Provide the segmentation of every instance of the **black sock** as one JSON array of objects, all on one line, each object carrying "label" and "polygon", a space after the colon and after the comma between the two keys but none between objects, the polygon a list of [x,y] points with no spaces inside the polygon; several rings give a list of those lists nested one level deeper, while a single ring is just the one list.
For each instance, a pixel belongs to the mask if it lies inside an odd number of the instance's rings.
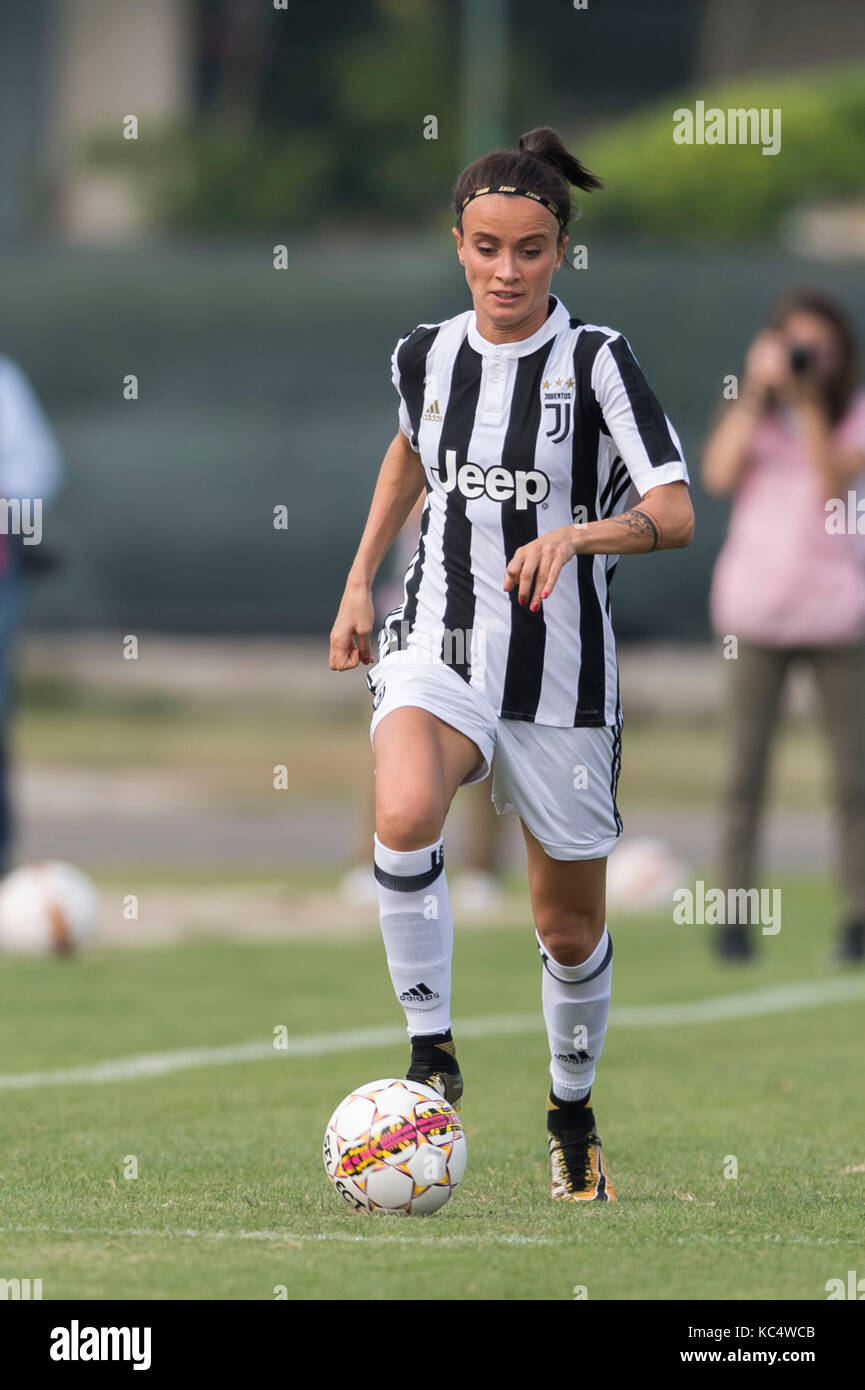
[{"label": "black sock", "polygon": [[454,1072],[458,1070],[451,1028],[442,1032],[424,1035],[416,1034],[411,1037],[412,1066],[428,1066],[433,1065],[444,1071]]},{"label": "black sock", "polygon": [[547,1107],[548,1128],[554,1133],[576,1129],[584,1130],[593,1126],[594,1121],[590,1103],[591,1093],[581,1100],[567,1101],[559,1099],[551,1086]]},{"label": "black sock", "polygon": [[442,1032],[427,1034],[415,1034],[410,1038],[412,1049],[416,1046],[430,1046],[447,1041],[452,1041],[452,1033],[450,1028]]}]

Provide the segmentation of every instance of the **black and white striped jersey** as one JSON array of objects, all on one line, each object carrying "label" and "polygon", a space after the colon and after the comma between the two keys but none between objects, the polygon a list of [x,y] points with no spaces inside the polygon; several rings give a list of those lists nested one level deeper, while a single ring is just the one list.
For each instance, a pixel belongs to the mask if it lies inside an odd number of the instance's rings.
[{"label": "black and white striped jersey", "polygon": [[413,649],[420,660],[442,660],[485,696],[500,717],[557,726],[611,726],[621,720],[617,662],[608,591],[617,556],[577,556],[565,566],[549,599],[534,613],[503,589],[506,564],[521,545],[564,525],[610,517],[624,511],[632,484],[640,496],[659,485],[689,478],[679,438],[647,383],[627,340],[616,330],[574,319],[557,296],[550,295],[550,313],[541,328],[524,340],[496,345],[480,335],[473,309],[438,324],[421,324],[399,339],[392,356],[392,377],[399,396],[399,424],[423,463],[427,489],[418,544],[405,575],[403,600],[386,618],[379,637],[380,658],[394,650]]}]

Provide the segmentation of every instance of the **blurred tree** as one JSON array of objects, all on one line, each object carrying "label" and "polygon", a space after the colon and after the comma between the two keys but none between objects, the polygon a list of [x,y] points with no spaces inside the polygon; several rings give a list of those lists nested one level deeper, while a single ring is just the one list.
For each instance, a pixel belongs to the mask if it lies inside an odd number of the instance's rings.
[{"label": "blurred tree", "polygon": [[576,150],[582,149],[583,133],[621,118],[628,111],[645,105],[667,90],[685,83],[692,74],[706,0],[619,0],[605,4],[590,0],[586,9],[580,10],[566,0],[510,0],[513,32],[512,63],[512,116],[520,130],[542,122],[577,131]]},{"label": "blurred tree", "polygon": [[[361,222],[386,216],[417,223],[442,202],[442,190],[455,177],[459,146],[458,0],[336,0],[323,27],[320,10],[300,3],[283,12],[246,0],[198,0],[197,120],[193,124],[146,131],[139,140],[137,171],[157,223],[178,230],[310,229],[337,219]],[[89,143],[89,159],[106,167],[124,168],[128,153],[116,135],[98,134]]]},{"label": "blurred tree", "polygon": [[340,153],[339,186],[334,191],[335,203],[346,210],[370,209],[413,219],[442,203],[442,189],[455,177],[460,148],[458,64],[458,13],[453,0],[377,0],[378,22],[374,28],[333,45],[327,65]]}]

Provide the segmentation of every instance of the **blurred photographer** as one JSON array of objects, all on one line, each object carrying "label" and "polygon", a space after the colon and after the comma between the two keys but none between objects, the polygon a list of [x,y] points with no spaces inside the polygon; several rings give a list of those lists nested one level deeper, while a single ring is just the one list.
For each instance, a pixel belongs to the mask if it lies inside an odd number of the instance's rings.
[{"label": "blurred photographer", "polygon": [[[830,498],[846,507],[850,489],[865,498],[865,393],[859,388],[856,342],[846,317],[832,300],[816,290],[795,289],[783,296],[749,349],[738,399],[724,408],[704,448],[703,483],[710,495],[733,497],[728,534],[716,563],[711,592],[711,618],[716,634],[738,638],[738,656],[730,662],[728,774],[724,791],[722,865],[725,888],[755,887],[757,838],[762,814],[769,751],[776,731],[783,688],[793,661],[807,661],[814,674],[821,710],[821,721],[832,755],[844,917],[836,948],[841,962],[862,961],[865,945],[865,541],[857,532],[855,511],[843,532],[828,523]],[[750,957],[755,945],[745,921],[720,927],[715,944],[726,959]]]}]

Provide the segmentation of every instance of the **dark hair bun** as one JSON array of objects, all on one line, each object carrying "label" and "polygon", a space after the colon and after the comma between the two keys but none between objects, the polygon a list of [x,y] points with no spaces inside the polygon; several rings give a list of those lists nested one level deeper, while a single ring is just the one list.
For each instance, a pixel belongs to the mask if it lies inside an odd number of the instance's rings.
[{"label": "dark hair bun", "polygon": [[527,152],[551,165],[571,184],[585,190],[593,190],[603,188],[603,181],[590,172],[580,161],[567,150],[558,132],[551,127],[541,126],[520,136],[518,148],[521,153]]},{"label": "dark hair bun", "polygon": [[475,190],[510,185],[530,190],[551,205],[560,225],[560,239],[565,236],[567,227],[574,214],[571,184],[586,191],[603,188],[603,183],[566,149],[558,132],[550,127],[542,126],[529,131],[520,137],[518,150],[493,150],[479,157],[463,169],[454,186],[452,204],[457,217],[458,229],[462,229],[462,210],[464,202]]}]

